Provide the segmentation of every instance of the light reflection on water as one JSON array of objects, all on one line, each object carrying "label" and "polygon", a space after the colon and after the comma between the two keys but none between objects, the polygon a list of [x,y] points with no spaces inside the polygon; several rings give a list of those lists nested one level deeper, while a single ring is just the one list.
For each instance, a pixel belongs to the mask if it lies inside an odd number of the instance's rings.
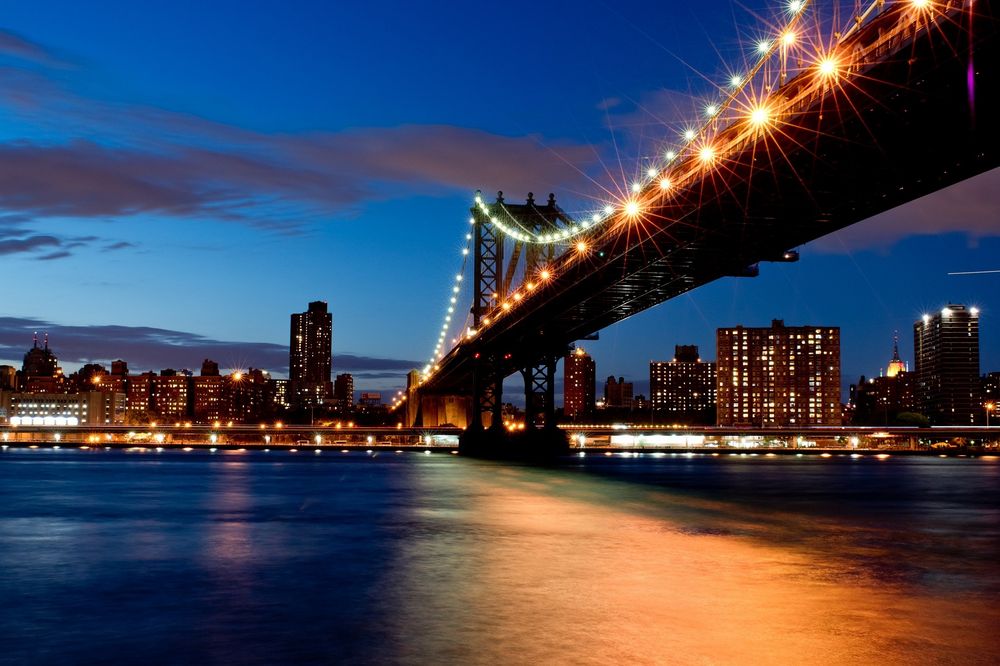
[{"label": "light reflection on water", "polygon": [[397,662],[408,663],[995,663],[1000,657],[995,630],[1000,620],[1000,464],[973,460],[811,461],[748,459],[585,460],[556,470],[516,467],[436,455],[305,457],[249,455],[236,459],[195,454],[131,455],[65,451],[56,456],[25,451],[0,455],[0,663],[60,663],[122,660],[161,663]]}]

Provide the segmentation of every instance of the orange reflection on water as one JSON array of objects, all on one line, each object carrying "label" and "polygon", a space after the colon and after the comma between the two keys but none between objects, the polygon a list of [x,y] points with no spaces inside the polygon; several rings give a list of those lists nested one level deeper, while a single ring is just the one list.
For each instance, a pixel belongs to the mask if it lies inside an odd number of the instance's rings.
[{"label": "orange reflection on water", "polygon": [[[983,596],[951,594],[867,575],[854,559],[864,546],[824,553],[822,543],[840,549],[850,528],[829,520],[813,527],[808,517],[780,516],[762,531],[755,516],[723,502],[690,501],[681,496],[596,478],[465,462],[452,473],[429,473],[422,479],[428,498],[466,496],[473,498],[462,511],[432,499],[412,511],[425,527],[423,538],[408,540],[392,586],[393,618],[401,624],[391,633],[407,637],[398,654],[404,660],[485,663],[826,663],[936,663],[956,659],[989,661],[1000,653],[992,631],[1000,617],[994,601]],[[783,537],[797,529],[818,531],[802,543],[789,543]],[[714,506],[720,520],[709,520],[706,510]]]}]

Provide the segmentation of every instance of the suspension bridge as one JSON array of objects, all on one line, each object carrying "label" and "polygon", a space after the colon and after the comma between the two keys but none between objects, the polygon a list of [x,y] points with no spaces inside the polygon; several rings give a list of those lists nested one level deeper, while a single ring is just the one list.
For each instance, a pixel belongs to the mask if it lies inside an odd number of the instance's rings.
[{"label": "suspension bridge", "polygon": [[[449,295],[441,333],[429,363],[411,378],[396,407],[410,425],[437,426],[447,423],[465,428],[464,447],[494,446],[502,439],[501,410],[504,379],[519,372],[523,378],[526,415],[525,443],[561,442],[553,401],[556,364],[572,343],[639,312],[724,276],[756,276],[759,263],[796,261],[800,245],[999,166],[1000,136],[996,119],[999,57],[993,0],[884,0],[857,7],[843,27],[804,0],[794,0],[783,9],[781,25],[751,47],[752,56],[702,109],[701,119],[688,127],[655,160],[642,165],[641,178],[617,186],[619,194],[583,218],[566,215],[553,196],[513,203],[508,195],[475,196],[461,267]],[[454,333],[467,291],[472,301],[461,329]],[[466,264],[471,263],[471,280],[465,277]]]}]

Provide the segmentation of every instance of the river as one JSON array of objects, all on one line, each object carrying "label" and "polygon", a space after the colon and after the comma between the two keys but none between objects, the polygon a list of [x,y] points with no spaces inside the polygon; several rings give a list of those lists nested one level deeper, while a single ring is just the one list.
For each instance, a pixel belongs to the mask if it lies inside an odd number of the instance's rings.
[{"label": "river", "polygon": [[998,663],[1000,655],[1000,461],[995,458],[687,456],[586,456],[547,469],[479,461],[441,453],[151,452],[8,449],[0,457],[0,664],[139,663],[148,664],[320,663],[827,664]]}]

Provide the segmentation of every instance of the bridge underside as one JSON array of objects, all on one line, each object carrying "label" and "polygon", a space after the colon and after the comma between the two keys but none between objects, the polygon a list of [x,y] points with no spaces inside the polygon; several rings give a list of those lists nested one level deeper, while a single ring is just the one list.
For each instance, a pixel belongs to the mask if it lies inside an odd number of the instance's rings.
[{"label": "bridge underside", "polygon": [[[635,222],[618,224],[590,240],[585,255],[565,255],[550,265],[554,277],[468,342],[452,351],[424,387],[435,392],[471,392],[475,377],[503,377],[564,354],[568,345],[605,327],[724,276],[755,275],[757,262],[787,260],[787,250],[999,166],[1000,140],[996,119],[1000,81],[997,27],[989,1],[975,3],[976,19],[971,31],[965,21],[944,21],[895,44],[893,54],[865,65],[787,115],[768,132],[726,154],[692,186],[666,193]],[[859,39],[876,39],[878,31],[870,27]]]}]

